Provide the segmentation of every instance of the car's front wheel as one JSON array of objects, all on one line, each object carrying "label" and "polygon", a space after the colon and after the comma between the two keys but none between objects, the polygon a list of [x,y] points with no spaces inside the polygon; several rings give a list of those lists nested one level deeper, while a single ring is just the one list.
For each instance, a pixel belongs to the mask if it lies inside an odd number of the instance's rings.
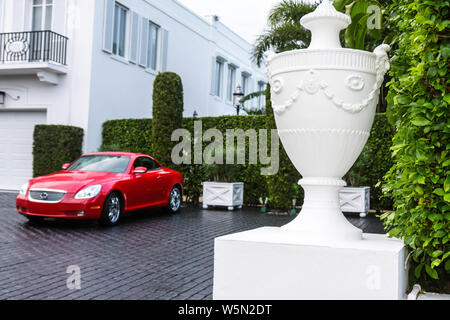
[{"label": "car's front wheel", "polygon": [[103,208],[102,213],[100,220],[100,224],[107,226],[111,226],[115,225],[119,222],[123,209],[121,195],[116,192],[114,192],[109,195],[105,201]]},{"label": "car's front wheel", "polygon": [[168,205],[166,209],[169,213],[174,213],[172,214],[179,212],[181,206],[182,196],[182,192],[180,188],[181,187],[175,186],[171,191],[169,197]]}]

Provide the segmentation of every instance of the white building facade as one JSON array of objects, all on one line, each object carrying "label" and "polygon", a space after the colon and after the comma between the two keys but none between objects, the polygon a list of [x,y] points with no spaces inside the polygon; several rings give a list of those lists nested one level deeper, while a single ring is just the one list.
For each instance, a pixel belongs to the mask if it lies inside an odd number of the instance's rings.
[{"label": "white building facade", "polygon": [[[195,112],[200,116],[213,116],[235,114],[233,94],[238,84],[242,86],[246,94],[264,89],[267,81],[264,71],[252,63],[250,57],[251,45],[221,23],[217,17],[212,17],[208,20],[198,16],[174,0],[0,0],[0,189],[16,189],[32,176],[32,135],[35,124],[58,124],[78,126],[85,130],[84,152],[97,151],[101,143],[102,124],[107,120],[129,118],[150,118],[152,114],[153,81],[159,72],[170,71],[179,74],[183,80],[185,116],[192,116]],[[256,99],[248,102],[247,107],[263,107],[264,99]]]}]

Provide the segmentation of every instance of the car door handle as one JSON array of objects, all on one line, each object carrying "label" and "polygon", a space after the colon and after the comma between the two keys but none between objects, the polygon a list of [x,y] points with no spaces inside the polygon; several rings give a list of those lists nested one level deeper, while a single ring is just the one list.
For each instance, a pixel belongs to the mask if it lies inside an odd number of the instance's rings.
[{"label": "car door handle", "polygon": [[162,178],[161,174],[160,176],[159,174],[157,177],[158,180]]}]

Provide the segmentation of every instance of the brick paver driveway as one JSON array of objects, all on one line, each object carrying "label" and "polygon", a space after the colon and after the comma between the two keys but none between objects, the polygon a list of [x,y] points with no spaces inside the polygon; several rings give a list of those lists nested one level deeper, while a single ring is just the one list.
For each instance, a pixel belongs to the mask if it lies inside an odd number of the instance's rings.
[{"label": "brick paver driveway", "polygon": [[[198,209],[184,209],[180,215],[168,215],[157,210],[136,213],[122,221],[119,226],[111,228],[103,228],[92,222],[49,221],[39,225],[30,224],[15,211],[15,194],[0,193],[0,299],[149,299],[156,300],[169,299],[182,300],[186,299],[199,300],[212,298],[213,270],[213,253],[214,237],[264,226],[280,226],[290,221],[291,217],[270,216],[259,213],[257,209],[248,209],[231,213],[224,211],[205,211]],[[349,219],[366,232],[378,233],[383,231],[377,218],[360,219],[355,216]],[[81,290],[69,290],[66,284],[68,277],[67,268],[73,265],[79,266],[81,271]]]}]

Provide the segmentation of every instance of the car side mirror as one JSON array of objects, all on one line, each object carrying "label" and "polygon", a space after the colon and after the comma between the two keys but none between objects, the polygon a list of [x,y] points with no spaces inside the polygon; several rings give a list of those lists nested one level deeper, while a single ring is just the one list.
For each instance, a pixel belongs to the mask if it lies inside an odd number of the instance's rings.
[{"label": "car side mirror", "polygon": [[69,163],[67,163],[62,166],[62,170],[67,170],[70,166],[72,164]]},{"label": "car side mirror", "polygon": [[144,174],[148,172],[148,169],[144,167],[138,167],[136,168],[135,168],[133,172],[135,175],[138,174]]}]

